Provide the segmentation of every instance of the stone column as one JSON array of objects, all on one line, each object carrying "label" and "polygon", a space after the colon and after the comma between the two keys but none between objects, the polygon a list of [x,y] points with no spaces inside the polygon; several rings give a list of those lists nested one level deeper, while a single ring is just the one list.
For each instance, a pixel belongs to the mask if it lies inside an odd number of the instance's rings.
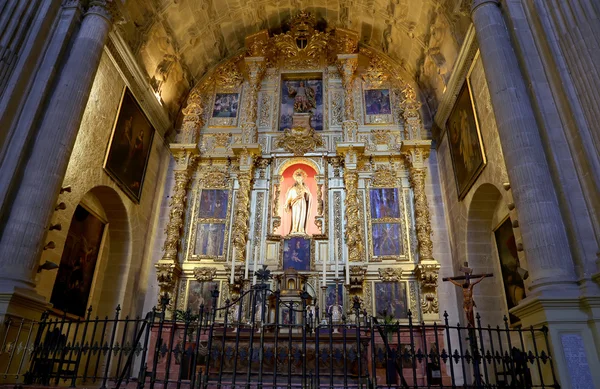
[{"label": "stone column", "polygon": [[524,80],[509,35],[498,0],[474,0],[472,8],[472,15],[496,120],[501,143],[515,203],[519,213],[519,223],[522,227],[522,239],[531,277],[531,291],[535,294],[551,289],[575,287],[575,272],[566,232],[537,124]]},{"label": "stone column", "polygon": [[260,147],[257,145],[233,146],[234,152],[239,155],[239,160],[238,187],[236,201],[235,214],[232,231],[232,239],[235,250],[235,259],[236,263],[244,263],[246,259],[246,248],[248,240],[248,235],[250,212],[250,196],[254,165],[254,161],[257,155],[260,155]]},{"label": "stone column", "polygon": [[253,144],[258,142],[258,136],[256,120],[257,120],[258,100],[258,93],[260,90],[262,78],[266,69],[266,62],[264,57],[246,57],[245,59],[246,68],[248,76],[248,83],[249,87],[246,95],[245,116],[245,120],[242,124],[242,143],[249,144]]},{"label": "stone column", "polygon": [[103,0],[93,0],[90,4],[50,97],[44,114],[39,120],[39,128],[29,145],[29,158],[21,168],[21,181],[13,192],[13,202],[6,207],[7,211],[0,224],[4,225],[0,239],[0,292],[12,293],[17,289],[31,290],[35,287],[34,278],[50,219],[55,207],[59,190],[63,180],[97,70],[114,14],[108,8],[116,3]]},{"label": "stone column", "polygon": [[358,133],[358,124],[355,118],[354,101],[353,97],[355,74],[358,64],[358,54],[338,54],[337,66],[342,78],[342,84],[344,91],[344,121],[342,122],[343,140],[345,142],[356,142]]},{"label": "stone column", "polygon": [[158,306],[161,306],[161,300],[165,297],[169,299],[169,304],[167,308],[167,314],[169,318],[172,313],[176,298],[176,288],[181,272],[181,266],[178,256],[180,245],[182,228],[183,228],[186,206],[187,192],[190,180],[191,172],[195,160],[198,154],[198,149],[196,144],[171,144],[170,148],[172,152],[175,162],[174,173],[174,189],[169,204],[169,220],[165,230],[166,238],[163,247],[164,255],[155,265],[159,287]]}]

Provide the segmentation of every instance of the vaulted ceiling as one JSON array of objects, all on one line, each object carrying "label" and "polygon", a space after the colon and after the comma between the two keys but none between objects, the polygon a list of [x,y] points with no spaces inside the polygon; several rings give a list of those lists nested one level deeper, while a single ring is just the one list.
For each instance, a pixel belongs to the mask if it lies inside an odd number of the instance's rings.
[{"label": "vaulted ceiling", "polygon": [[363,44],[382,51],[398,62],[418,83],[427,97],[430,108],[434,110],[444,90],[469,23],[467,8],[471,0],[229,0],[126,0],[126,23],[119,26],[120,32],[147,73],[150,83],[163,100],[172,115],[176,114],[189,89],[214,65],[243,49],[245,36],[267,28],[272,35],[285,30],[287,21],[302,8],[317,16],[322,29],[342,27],[357,31]]}]

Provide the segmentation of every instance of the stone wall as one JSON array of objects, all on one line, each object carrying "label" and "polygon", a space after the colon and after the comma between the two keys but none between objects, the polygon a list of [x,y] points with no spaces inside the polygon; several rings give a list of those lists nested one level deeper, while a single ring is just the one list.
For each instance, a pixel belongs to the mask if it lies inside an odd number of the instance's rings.
[{"label": "stone wall", "polygon": [[[64,180],[63,186],[71,186],[73,192],[62,194],[58,199],[66,204],[66,209],[54,212],[52,223],[62,223],[62,231],[49,231],[47,239],[56,242],[56,249],[43,252],[42,263],[46,259],[59,264],[71,220],[77,205],[81,203],[108,223],[96,268],[95,276],[88,304],[93,306],[95,314],[103,315],[111,311],[120,303],[125,313],[133,313],[140,308],[146,286],[145,282],[149,264],[148,257],[152,240],[161,233],[155,230],[159,202],[157,198],[164,187],[165,172],[169,159],[169,153],[160,134],[155,133],[145,177],[140,205],[134,203],[104,171],[103,165],[125,84],[111,60],[104,54],[100,64]],[[38,275],[37,291],[49,300],[51,295],[57,271],[44,271]]]},{"label": "stone wall", "polygon": [[[478,115],[479,123],[487,164],[462,201],[459,201],[447,134],[441,138],[437,150],[437,161],[439,169],[439,177],[449,233],[449,242],[453,265],[452,273],[458,274],[460,268],[467,259],[477,273],[484,272],[494,272],[495,277],[484,281],[475,288],[475,300],[478,305],[477,310],[484,319],[484,324],[488,323],[499,324],[506,310],[503,287],[492,228],[496,228],[510,213],[506,205],[512,201],[511,194],[503,189],[502,184],[508,182],[508,177],[496,125],[481,59],[477,57],[470,76],[473,96]],[[434,235],[435,245],[442,248],[447,244]],[[515,239],[520,242],[518,227],[515,231]],[[443,267],[440,273],[440,279],[451,274],[444,274]],[[516,213],[511,211],[510,217],[516,219]],[[498,303],[504,308],[500,312],[497,308]],[[521,257],[521,265],[526,268],[526,264]],[[458,301],[462,306],[462,294]],[[443,285],[440,291],[447,291]]]}]

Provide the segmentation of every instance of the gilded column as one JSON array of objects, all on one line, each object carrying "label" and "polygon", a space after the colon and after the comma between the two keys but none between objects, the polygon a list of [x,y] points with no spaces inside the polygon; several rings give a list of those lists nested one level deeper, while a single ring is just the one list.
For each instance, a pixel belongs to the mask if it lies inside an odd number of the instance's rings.
[{"label": "gilded column", "polygon": [[169,299],[169,304],[167,308],[167,314],[171,315],[175,304],[177,285],[181,271],[181,266],[178,256],[186,207],[187,190],[189,185],[192,167],[198,154],[198,149],[196,144],[171,144],[170,147],[175,161],[174,174],[174,186],[171,198],[169,204],[169,220],[165,229],[166,238],[163,247],[163,256],[155,265],[159,287],[159,294],[158,298],[160,306],[161,300],[165,297]]},{"label": "gilded column", "polygon": [[188,98],[186,107],[181,111],[184,115],[181,131],[179,137],[181,144],[193,144],[197,143],[199,139],[200,129],[203,125],[204,101],[203,91],[194,89]]},{"label": "gilded column", "polygon": [[254,144],[258,142],[257,122],[258,98],[258,92],[260,91],[261,83],[266,67],[266,62],[264,57],[245,57],[245,62],[248,78],[248,89],[245,97],[246,101],[245,110],[245,119],[242,125],[242,143],[247,144]]},{"label": "gilded column", "polygon": [[12,293],[16,289],[32,290],[35,286],[34,277],[42,250],[51,216],[55,209],[57,199],[80,126],[83,115],[113,19],[116,15],[116,2],[101,0],[94,0],[90,2],[65,61],[47,102],[47,108],[38,121],[39,125],[37,132],[28,144],[29,158],[23,162],[19,172],[21,182],[15,182],[12,194],[13,202],[4,207],[5,211],[0,222],[2,227],[0,241],[0,292]]},{"label": "gilded column", "polygon": [[363,251],[364,253],[362,230],[360,224],[360,207],[358,199],[358,173],[356,170],[346,169],[344,173],[344,182],[346,191],[346,195],[344,204],[345,208],[345,215],[346,223],[345,238],[348,249],[348,259],[352,262],[361,262],[363,259]]},{"label": "gilded column", "polygon": [[234,223],[232,231],[232,237],[235,250],[235,259],[236,263],[243,263],[246,259],[246,249],[248,238],[248,234],[250,214],[250,197],[254,163],[254,159],[260,152],[259,148],[252,149],[247,147],[234,148],[234,151],[239,154],[239,160],[240,170],[238,174],[238,187],[236,199],[236,205]]},{"label": "gilded column", "polygon": [[358,64],[358,54],[338,54],[338,59],[337,64],[342,80],[342,84],[344,92],[344,121],[342,122],[343,140],[345,142],[357,142],[358,124],[355,119],[354,100],[353,98],[355,74]]},{"label": "gilded column", "polygon": [[402,91],[403,96],[403,100],[401,104],[401,107],[403,111],[402,115],[404,120],[404,129],[405,139],[421,139],[422,135],[422,124],[419,111],[421,104],[417,99],[415,91],[412,87],[407,85]]}]

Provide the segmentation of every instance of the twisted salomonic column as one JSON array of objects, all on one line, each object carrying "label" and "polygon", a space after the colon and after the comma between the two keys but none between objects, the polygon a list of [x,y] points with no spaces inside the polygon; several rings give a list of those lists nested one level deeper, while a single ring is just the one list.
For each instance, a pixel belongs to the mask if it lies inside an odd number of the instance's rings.
[{"label": "twisted salomonic column", "polygon": [[167,312],[170,318],[175,303],[176,295],[176,287],[181,271],[181,267],[178,258],[178,252],[180,247],[181,233],[183,227],[186,205],[187,189],[190,181],[191,169],[198,153],[197,145],[193,144],[173,144],[170,146],[175,161],[174,174],[174,189],[169,204],[169,220],[165,230],[166,238],[163,247],[164,255],[155,265],[159,287],[158,305],[161,306],[161,299],[165,297],[169,298],[169,304],[167,307]]},{"label": "twisted salomonic column", "polygon": [[102,0],[92,0],[87,10],[54,87],[48,100],[45,112],[39,119],[39,128],[29,145],[29,158],[21,168],[21,181],[17,184],[12,197],[14,202],[6,207],[7,211],[0,222],[3,226],[0,239],[0,291],[12,292],[16,288],[32,289],[34,285],[34,277],[43,246],[47,230],[63,180],[105,44],[114,14],[110,8],[118,2],[110,2]]},{"label": "twisted salomonic column", "polygon": [[243,263],[246,259],[246,247],[248,239],[248,235],[250,212],[250,201],[251,185],[253,174],[253,170],[255,154],[248,149],[244,149],[239,153],[240,169],[237,180],[239,184],[236,199],[236,205],[235,216],[232,233],[233,243],[235,250],[235,259],[236,263]]},{"label": "twisted salomonic column", "polygon": [[412,87],[407,85],[402,91],[403,96],[403,100],[401,104],[403,111],[402,115],[404,120],[404,130],[406,139],[421,139],[423,126],[420,116],[419,110],[422,104],[417,100],[415,91]]},{"label": "twisted salomonic column", "polygon": [[502,147],[515,205],[519,211],[519,221],[522,227],[522,240],[532,280],[531,290],[555,289],[561,284],[575,287],[575,272],[566,232],[537,124],[527,90],[509,35],[498,0],[474,0],[472,8],[472,16],[497,124],[498,132]]},{"label": "twisted salomonic column", "polygon": [[246,101],[245,118],[244,122],[242,124],[242,143],[247,144],[258,143],[258,136],[256,120],[257,120],[258,100],[258,93],[260,90],[262,78],[266,69],[266,62],[264,57],[246,57],[245,61],[248,78],[249,87],[245,97]]},{"label": "twisted salomonic column", "polygon": [[353,87],[356,74],[355,74],[358,64],[358,54],[338,54],[337,66],[342,78],[342,84],[344,91],[344,121],[342,122],[343,138],[343,142],[356,142],[357,140],[358,124],[355,119],[353,92]]},{"label": "twisted salomonic column", "polygon": [[433,244],[431,238],[432,230],[430,220],[430,215],[427,198],[425,192],[425,187],[426,167],[411,167],[409,170],[409,180],[412,188],[413,188],[415,207],[415,223],[419,252],[419,257],[420,261],[433,259]]}]

